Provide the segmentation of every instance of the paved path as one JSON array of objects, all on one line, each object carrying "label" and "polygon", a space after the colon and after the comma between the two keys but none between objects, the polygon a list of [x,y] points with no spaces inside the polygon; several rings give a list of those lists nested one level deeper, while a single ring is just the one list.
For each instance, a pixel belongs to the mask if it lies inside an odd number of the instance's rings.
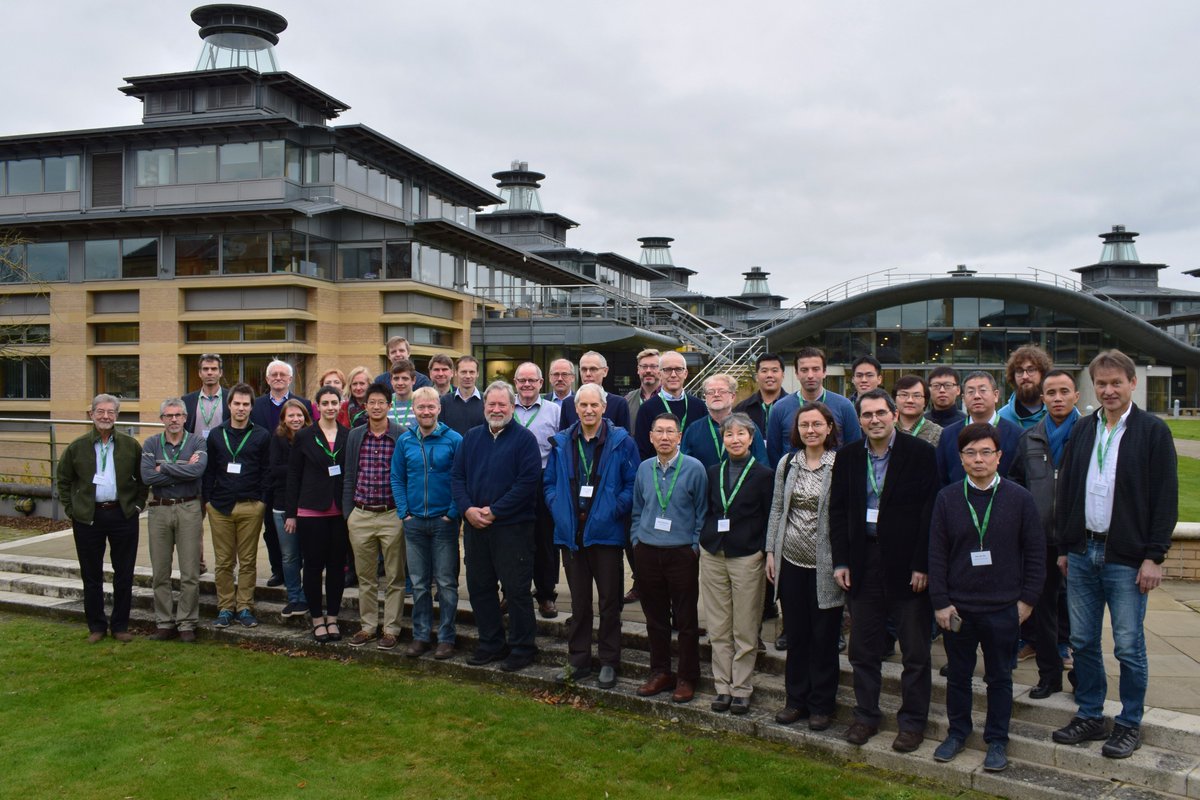
[{"label": "paved path", "polygon": [[1174,439],[1177,455],[1190,457],[1200,459],[1200,441],[1176,438]]}]

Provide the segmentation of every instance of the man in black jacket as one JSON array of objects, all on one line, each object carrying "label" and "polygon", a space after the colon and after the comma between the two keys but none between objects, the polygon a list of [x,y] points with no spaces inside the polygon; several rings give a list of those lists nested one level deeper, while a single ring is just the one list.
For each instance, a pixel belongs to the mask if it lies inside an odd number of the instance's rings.
[{"label": "man in black jacket", "polygon": [[923,741],[931,695],[930,604],[927,592],[929,518],[937,489],[934,448],[913,436],[898,435],[895,429],[896,409],[893,399],[884,389],[875,389],[858,398],[858,420],[866,434],[865,443],[853,442],[839,450],[833,469],[830,504],[830,532],[835,580],[849,595],[853,626],[849,650],[856,698],[855,717],[846,736],[849,743],[863,745],[878,731],[880,720],[881,665],[886,645],[888,617],[896,623],[903,663],[901,707],[898,714],[899,732],[892,747],[902,753],[914,751]]},{"label": "man in black jacket", "polygon": [[[1054,742],[1069,744],[1108,738],[1101,753],[1110,758],[1128,758],[1141,744],[1140,732],[1148,672],[1143,626],[1149,592],[1161,583],[1163,562],[1178,518],[1178,480],[1176,454],[1171,432],[1163,421],[1139,409],[1131,400],[1137,383],[1134,361],[1118,350],[1097,354],[1088,368],[1101,409],[1094,415],[1078,420],[1061,472],[1056,519],[1060,554],[1066,556],[1071,638],[1075,662],[1077,715],[1063,728],[1053,733]],[[1120,698],[1122,709],[1108,735],[1102,710],[1107,688],[1101,645],[1105,605],[1111,614],[1115,655],[1120,664]]]},{"label": "man in black jacket", "polygon": [[185,394],[182,398],[187,415],[185,430],[189,433],[196,433],[206,439],[211,431],[221,424],[228,416],[228,394],[223,389],[220,382],[223,375],[222,359],[219,354],[204,354],[200,356],[198,372],[201,382],[201,389]]}]

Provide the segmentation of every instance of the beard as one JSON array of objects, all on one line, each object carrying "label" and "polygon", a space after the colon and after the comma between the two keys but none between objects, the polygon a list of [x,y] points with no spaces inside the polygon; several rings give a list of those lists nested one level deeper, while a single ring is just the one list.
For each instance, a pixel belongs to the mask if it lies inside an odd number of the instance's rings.
[{"label": "beard", "polygon": [[1037,406],[1041,400],[1041,387],[1035,384],[1027,386],[1018,386],[1016,391],[1018,402],[1026,406]]}]

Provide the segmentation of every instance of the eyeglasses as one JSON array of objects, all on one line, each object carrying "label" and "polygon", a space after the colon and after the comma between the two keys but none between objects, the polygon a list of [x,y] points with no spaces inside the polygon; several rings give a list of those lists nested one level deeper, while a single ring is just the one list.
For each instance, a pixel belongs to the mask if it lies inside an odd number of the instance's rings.
[{"label": "eyeglasses", "polygon": [[675,429],[665,429],[655,428],[651,430],[651,434],[658,436],[675,436],[680,433]]},{"label": "eyeglasses", "polygon": [[724,396],[726,395],[731,396],[735,393],[725,389],[710,389],[705,392],[705,397],[712,396]]},{"label": "eyeglasses", "polygon": [[924,393],[904,392],[899,392],[896,396],[897,399],[914,400],[924,400]]},{"label": "eyeglasses", "polygon": [[803,431],[808,430],[822,430],[828,428],[828,423],[824,421],[818,422],[801,422],[797,424],[798,429]]},{"label": "eyeglasses", "polygon": [[660,371],[665,373],[674,374],[682,373],[686,372],[686,367],[661,367]]},{"label": "eyeglasses", "polygon": [[979,450],[969,449],[961,450],[961,454],[965,459],[973,460],[977,458],[981,458],[985,459],[990,458],[995,455],[998,451],[994,449],[983,449]]},{"label": "eyeglasses", "polygon": [[182,418],[187,415],[183,413],[164,413],[159,416],[164,419],[169,419]]},{"label": "eyeglasses", "polygon": [[860,417],[865,420],[878,419],[882,419],[894,413],[889,409],[882,409],[874,412],[866,411],[860,412]]},{"label": "eyeglasses", "polygon": [[534,384],[542,380],[539,378],[518,378],[514,380],[516,384]]},{"label": "eyeglasses", "polygon": [[952,382],[947,382],[943,383],[930,383],[930,389],[934,391],[950,391],[957,388],[959,384]]},{"label": "eyeglasses", "polygon": [[110,417],[116,417],[118,413],[114,410],[106,409],[95,409],[90,413],[94,417],[101,417],[105,418]]},{"label": "eyeglasses", "polygon": [[963,394],[969,398],[978,396],[991,394],[993,390],[989,387],[972,387],[965,390]]},{"label": "eyeglasses", "polygon": [[1035,367],[1029,367],[1025,368],[1018,368],[1014,369],[1014,376],[1033,375],[1040,374],[1040,370]]}]

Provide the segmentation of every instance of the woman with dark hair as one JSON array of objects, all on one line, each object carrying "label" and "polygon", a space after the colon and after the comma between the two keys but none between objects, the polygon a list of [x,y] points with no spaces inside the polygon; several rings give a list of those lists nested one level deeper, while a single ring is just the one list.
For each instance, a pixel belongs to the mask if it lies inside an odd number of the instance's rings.
[{"label": "woman with dark hair", "polygon": [[[286,487],[285,535],[298,535],[303,556],[303,587],[313,622],[313,636],[319,642],[341,640],[337,619],[345,584],[344,567],[347,555],[348,533],[341,509],[344,451],[349,429],[336,422],[341,406],[341,394],[330,385],[317,390],[315,399],[320,415],[318,423],[296,434],[290,455]],[[322,573],[324,573],[325,597],[321,597]]]},{"label": "woman with dark hair", "polygon": [[[272,488],[272,506],[285,506],[289,459],[296,433],[312,424],[307,404],[292,397],[285,402],[281,410],[279,422],[270,443],[268,471]],[[284,584],[287,592],[287,603],[281,613],[282,617],[303,616],[309,611],[301,585],[301,557],[299,541],[296,535],[285,531],[283,509],[276,507],[271,510],[279,537],[282,559]]]},{"label": "woman with dark hair", "polygon": [[781,724],[790,724],[807,717],[810,730],[825,730],[830,726],[834,713],[839,671],[838,642],[845,596],[834,580],[829,531],[829,501],[833,462],[838,443],[832,411],[820,401],[805,404],[798,412],[790,436],[794,452],[783,457],[777,465],[766,542],[766,576],[775,586],[787,624],[788,643],[785,672],[786,704],[774,717]]}]

